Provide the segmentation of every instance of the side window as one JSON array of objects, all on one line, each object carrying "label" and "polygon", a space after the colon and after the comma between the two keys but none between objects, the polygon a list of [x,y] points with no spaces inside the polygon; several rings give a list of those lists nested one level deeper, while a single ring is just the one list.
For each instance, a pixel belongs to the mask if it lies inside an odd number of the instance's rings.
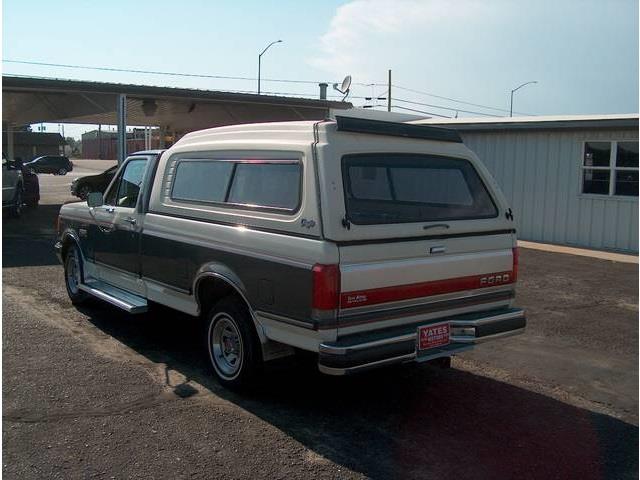
[{"label": "side window", "polygon": [[177,163],[171,190],[171,199],[181,201],[191,201],[207,203],[223,203],[250,208],[262,209],[295,210],[299,204],[301,169],[299,162],[294,160],[206,160],[184,159]]},{"label": "side window", "polygon": [[241,163],[237,164],[235,173],[228,198],[229,203],[253,206],[291,210],[295,210],[299,202],[300,176],[300,165],[296,163]]},{"label": "side window", "polygon": [[206,160],[185,160],[179,162],[176,169],[171,195],[172,199],[203,202],[224,202],[234,164],[233,162]]},{"label": "side window", "polygon": [[147,159],[136,159],[128,162],[124,170],[118,176],[112,187],[107,194],[105,201],[105,205],[117,206],[129,208],[135,208],[142,184],[147,163]]}]

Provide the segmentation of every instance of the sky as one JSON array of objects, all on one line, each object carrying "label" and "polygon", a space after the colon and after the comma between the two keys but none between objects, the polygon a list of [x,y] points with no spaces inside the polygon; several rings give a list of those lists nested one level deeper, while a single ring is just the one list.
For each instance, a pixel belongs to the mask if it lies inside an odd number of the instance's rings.
[{"label": "sky", "polygon": [[[514,115],[638,113],[638,0],[321,0],[152,1],[4,0],[2,24],[2,74],[10,74],[235,91],[256,91],[257,54],[272,41],[282,39],[262,56],[262,92],[318,97],[318,81],[339,82],[348,74],[354,79],[349,99],[356,105],[373,104],[363,97],[386,97],[387,70],[392,69],[392,102],[394,111],[410,113],[410,109],[443,116],[509,115],[510,90],[527,81],[538,81],[514,93]],[[240,77],[248,80],[219,79],[104,71],[13,63],[6,60],[100,67]],[[67,126],[66,134],[76,136],[83,128]],[[306,81],[311,83],[278,82],[274,79]],[[48,131],[58,131],[57,125],[47,125]],[[387,100],[377,102],[383,110]]]}]

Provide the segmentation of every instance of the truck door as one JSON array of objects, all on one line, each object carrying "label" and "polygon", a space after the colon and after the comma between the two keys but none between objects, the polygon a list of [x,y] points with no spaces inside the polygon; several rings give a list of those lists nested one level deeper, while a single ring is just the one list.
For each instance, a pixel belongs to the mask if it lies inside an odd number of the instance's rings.
[{"label": "truck door", "polygon": [[142,189],[145,173],[150,160],[146,157],[130,157],[121,169],[105,195],[104,205],[95,208],[95,222],[92,233],[92,240],[95,250],[95,261],[101,267],[107,267],[100,276],[104,281],[110,281],[105,277],[111,268],[137,277],[140,273],[139,245],[142,217],[138,207],[142,197]]}]

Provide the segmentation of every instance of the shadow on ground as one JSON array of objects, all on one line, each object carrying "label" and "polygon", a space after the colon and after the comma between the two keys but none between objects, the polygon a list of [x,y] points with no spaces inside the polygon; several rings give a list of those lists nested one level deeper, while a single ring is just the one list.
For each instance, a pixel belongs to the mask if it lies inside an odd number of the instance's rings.
[{"label": "shadow on ground", "polygon": [[49,205],[41,205],[34,209],[25,209],[20,219],[12,219],[3,214],[3,234],[2,238],[3,254],[3,267],[43,266],[57,264],[59,263],[54,251],[56,219],[61,206],[59,203]]},{"label": "shadow on ground", "polygon": [[634,425],[572,406],[530,391],[456,369],[443,370],[429,366],[406,366],[387,369],[347,378],[337,378],[320,375],[308,361],[289,361],[271,366],[265,373],[263,384],[253,392],[241,395],[227,391],[212,380],[201,345],[201,326],[198,320],[158,307],[148,314],[133,317],[96,302],[82,309],[95,326],[156,363],[161,363],[277,427],[311,450],[334,462],[372,478],[553,478],[608,479],[637,478],[638,429]]}]

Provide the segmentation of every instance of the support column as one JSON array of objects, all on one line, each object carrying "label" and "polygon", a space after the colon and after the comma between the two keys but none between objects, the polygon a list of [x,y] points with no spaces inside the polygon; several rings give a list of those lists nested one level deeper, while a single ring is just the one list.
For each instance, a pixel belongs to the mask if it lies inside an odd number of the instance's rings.
[{"label": "support column", "polygon": [[6,156],[7,154],[7,159],[12,160],[14,160],[14,135],[13,128],[12,124],[8,123],[7,123],[6,127],[7,141],[7,149]]},{"label": "support column", "polygon": [[167,131],[166,126],[162,125],[160,125],[158,131],[159,129],[159,144],[158,148],[163,150],[166,146],[165,138],[166,132]]},{"label": "support column", "polygon": [[117,103],[117,134],[118,132],[117,141],[117,156],[118,164],[122,164],[126,158],[127,154],[126,115],[127,98],[125,94],[118,94]]}]

